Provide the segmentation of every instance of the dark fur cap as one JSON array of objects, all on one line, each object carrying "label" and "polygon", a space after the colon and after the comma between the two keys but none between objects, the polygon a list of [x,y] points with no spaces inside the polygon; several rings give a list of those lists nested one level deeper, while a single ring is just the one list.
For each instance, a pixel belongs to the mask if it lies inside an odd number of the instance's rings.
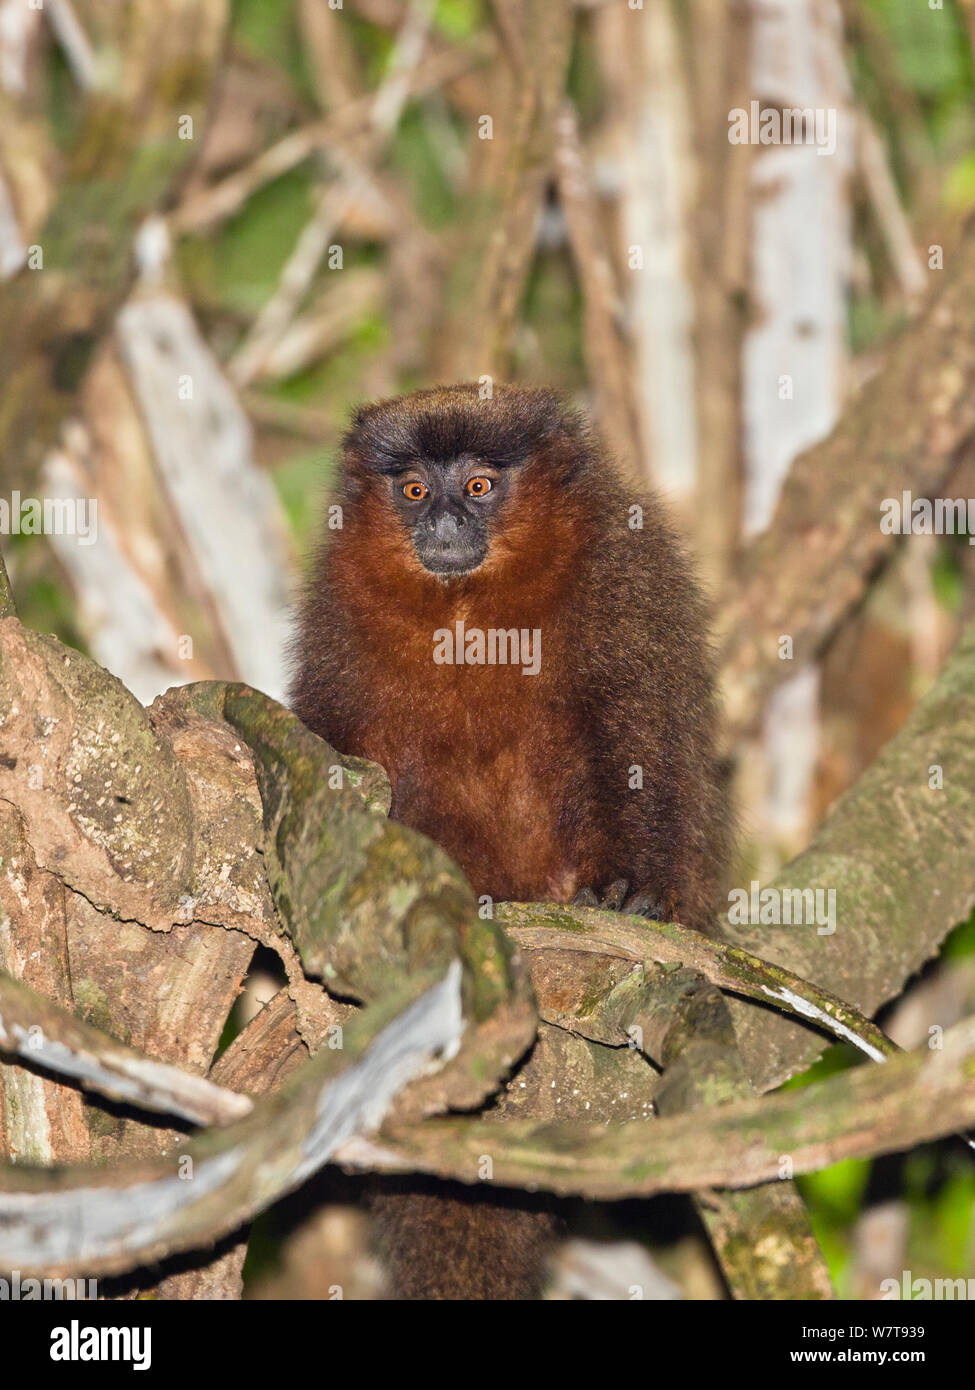
[{"label": "dark fur cap", "polygon": [[490,398],[481,398],[477,384],[462,384],[366,405],[357,410],[343,442],[347,460],[378,474],[397,474],[420,460],[439,464],[467,455],[500,469],[516,466],[537,455],[545,444],[559,438],[565,442],[580,440],[584,427],[580,419],[551,389],[528,390],[498,386]]}]

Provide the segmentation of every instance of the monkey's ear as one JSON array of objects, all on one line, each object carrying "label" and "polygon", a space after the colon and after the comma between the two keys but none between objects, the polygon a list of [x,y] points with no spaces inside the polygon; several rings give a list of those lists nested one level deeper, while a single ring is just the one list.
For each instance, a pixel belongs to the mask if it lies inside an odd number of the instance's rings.
[{"label": "monkey's ear", "polygon": [[360,441],[370,419],[375,413],[380,403],[376,402],[366,402],[356,407],[352,413],[349,422],[343,441],[345,448]]},{"label": "monkey's ear", "polygon": [[374,401],[362,403],[354,409],[350,418],[349,430],[353,432],[359,429],[364,425],[368,418],[378,407],[379,403]]},{"label": "monkey's ear", "polygon": [[516,388],[505,388],[511,392],[514,408],[525,417],[525,425],[530,424],[532,434],[537,442],[546,441],[560,434],[577,437],[584,426],[584,421],[579,412],[556,389],[541,387],[528,390]]},{"label": "monkey's ear", "polygon": [[380,475],[392,475],[400,472],[414,461],[417,455],[417,443],[415,435],[415,407],[409,396],[396,400],[375,402],[359,407],[353,414],[350,427],[343,438],[342,445],[346,469],[357,468],[365,472]]},{"label": "monkey's ear", "polygon": [[556,391],[546,391],[542,393],[543,407],[541,413],[541,428],[542,438],[548,439],[557,434],[564,433],[572,436],[578,433],[580,421],[579,414]]}]

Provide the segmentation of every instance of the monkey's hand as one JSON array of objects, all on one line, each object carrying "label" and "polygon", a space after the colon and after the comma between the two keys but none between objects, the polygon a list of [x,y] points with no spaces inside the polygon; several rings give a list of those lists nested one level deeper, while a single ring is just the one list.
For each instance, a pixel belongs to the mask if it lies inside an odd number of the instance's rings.
[{"label": "monkey's hand", "polygon": [[668,911],[667,901],[650,890],[639,890],[631,892],[631,885],[627,879],[619,879],[611,883],[602,896],[589,887],[582,888],[574,897],[571,905],[595,908],[606,911],[619,911],[626,915],[638,915],[652,920],[665,921],[676,920],[675,914]]}]

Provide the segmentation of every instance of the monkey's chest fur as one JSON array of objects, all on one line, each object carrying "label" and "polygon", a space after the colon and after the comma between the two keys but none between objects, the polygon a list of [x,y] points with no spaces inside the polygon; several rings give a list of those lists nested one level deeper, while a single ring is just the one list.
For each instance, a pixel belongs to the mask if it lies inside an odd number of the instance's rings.
[{"label": "monkey's chest fur", "polygon": [[[585,755],[580,714],[574,706],[559,651],[543,652],[540,673],[531,676],[515,665],[435,665],[427,636],[422,654],[406,641],[391,661],[388,646],[375,674],[382,699],[361,712],[352,751],[382,764],[390,776],[393,792],[391,815],[436,840],[462,868],[477,894],[487,894],[496,900],[545,899],[568,902],[577,890],[598,878],[600,828],[594,823],[592,773]],[[400,710],[400,718],[389,719],[390,707]]]}]

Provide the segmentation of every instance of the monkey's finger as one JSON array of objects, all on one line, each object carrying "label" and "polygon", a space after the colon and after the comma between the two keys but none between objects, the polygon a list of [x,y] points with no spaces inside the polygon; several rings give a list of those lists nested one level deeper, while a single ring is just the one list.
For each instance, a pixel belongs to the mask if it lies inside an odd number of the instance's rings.
[{"label": "monkey's finger", "polygon": [[587,907],[600,907],[600,901],[595,892],[589,887],[584,887],[577,892],[571,903],[572,906]]},{"label": "monkey's finger", "polygon": [[625,879],[618,879],[613,882],[607,890],[600,905],[604,911],[619,911],[626,900],[629,892],[629,882]]},{"label": "monkey's finger", "polygon": [[647,891],[637,891],[628,898],[623,905],[621,910],[624,915],[636,915],[643,916],[649,919],[658,920],[659,903],[655,894]]}]

